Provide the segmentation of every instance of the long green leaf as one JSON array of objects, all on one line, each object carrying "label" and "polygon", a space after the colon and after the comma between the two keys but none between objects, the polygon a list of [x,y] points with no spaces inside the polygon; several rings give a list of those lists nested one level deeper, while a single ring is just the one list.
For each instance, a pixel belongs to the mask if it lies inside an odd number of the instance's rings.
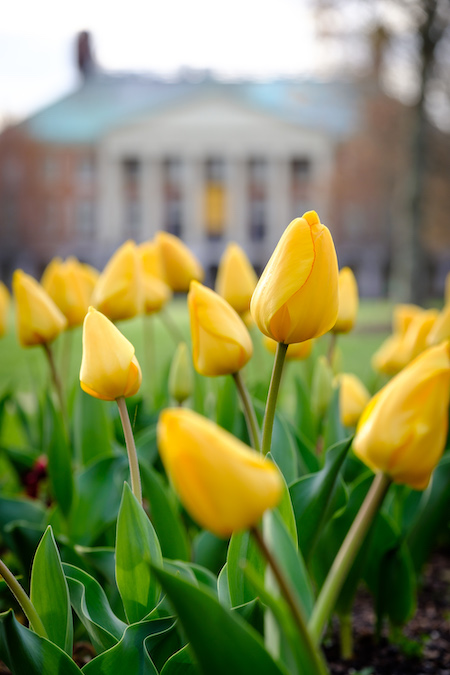
[{"label": "long green leaf", "polygon": [[72,616],[68,586],[63,570],[58,549],[50,525],[43,536],[36,551],[31,573],[30,598],[46,630],[50,640],[68,653],[72,654],[73,630]]},{"label": "long green leaf", "polygon": [[109,403],[95,398],[85,393],[79,386],[75,396],[73,417],[74,443],[75,454],[81,466],[86,466],[103,455],[111,455],[113,433],[111,420],[108,416],[108,409]]},{"label": "long green leaf", "polygon": [[325,523],[325,516],[337,482],[339,472],[351,444],[351,438],[336,444],[329,449],[326,456],[325,466],[318,472],[301,478],[289,487],[295,515],[300,548],[306,561],[308,561],[322,529]]},{"label": "long green leaf", "polygon": [[132,493],[127,483],[125,483],[117,522],[116,549],[116,581],[121,596],[128,621],[132,623],[139,621],[151,611],[156,605],[161,591],[155,575],[152,570],[151,565],[162,566],[162,555],[158,539],[153,527],[142,507]]},{"label": "long green leaf", "polygon": [[5,613],[0,615],[0,657],[15,675],[81,675],[81,671],[69,656],[53,642],[39,636],[16,621],[12,609]]},{"label": "long green leaf", "polygon": [[104,590],[94,578],[84,571],[72,565],[63,564],[63,569],[68,583],[72,607],[85,627],[97,652],[101,652],[111,647],[120,640],[127,626],[112,611]]},{"label": "long green leaf", "polygon": [[185,645],[184,647],[170,657],[161,671],[161,675],[198,675],[199,671],[193,661],[190,645]]},{"label": "long green leaf", "polygon": [[201,672],[207,675],[247,675],[252,672],[261,675],[280,675],[285,672],[281,665],[277,664],[265,649],[260,637],[256,632],[234,613],[224,608],[211,593],[161,569],[155,568],[155,573],[174,607],[193,650]]},{"label": "long green leaf", "polygon": [[48,470],[52,495],[58,504],[63,514],[67,518],[70,512],[74,495],[74,483],[73,479],[71,451],[61,412],[56,409],[49,395],[46,395],[46,406],[44,412],[46,442],[48,458]]},{"label": "long green leaf", "polygon": [[86,675],[116,675],[120,674],[137,675],[157,675],[158,673],[151,657],[152,649],[158,645],[173,628],[175,622],[170,617],[151,621],[145,621],[131,625],[126,630],[121,640],[114,646],[101,654],[85,665],[81,671]]}]

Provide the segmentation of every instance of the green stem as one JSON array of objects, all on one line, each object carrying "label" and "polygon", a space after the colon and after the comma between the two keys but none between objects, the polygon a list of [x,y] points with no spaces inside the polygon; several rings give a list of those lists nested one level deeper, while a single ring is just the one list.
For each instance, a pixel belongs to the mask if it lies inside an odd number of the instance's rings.
[{"label": "green stem", "polygon": [[284,363],[288,345],[283,343],[278,343],[276,352],[268,395],[263,425],[262,444],[262,453],[265,455],[270,451],[271,445],[273,425],[279,388],[280,386]]},{"label": "green stem", "polygon": [[166,310],[161,310],[158,315],[168,330],[176,345],[182,342],[186,341],[183,335],[176,324]]},{"label": "green stem", "polygon": [[309,624],[309,629],[313,639],[316,643],[320,642],[323,630],[331,614],[348,573],[389,488],[391,481],[390,477],[380,471],[375,477],[363,503],[344,540],[328,574],[316,602]]},{"label": "green stem", "polygon": [[341,658],[345,660],[350,660],[353,656],[353,646],[352,623],[352,618],[351,613],[343,615],[340,615],[339,620],[340,644],[340,648]]},{"label": "green stem", "polygon": [[45,638],[49,638],[43,624],[34,606],[25,591],[12,573],[2,560],[0,560],[0,573],[14,596],[21,607],[31,626],[35,633]]},{"label": "green stem", "polygon": [[319,649],[313,642],[304,617],[303,612],[297,601],[288,581],[277,561],[268,547],[259,529],[255,526],[250,528],[250,532],[268,563],[276,580],[280,590],[290,610],[298,630],[302,637],[302,640],[307,649],[310,663],[315,667],[314,673],[308,675],[326,675],[328,671],[323,660]]},{"label": "green stem", "polygon": [[130,471],[131,483],[132,492],[140,504],[142,505],[142,492],[140,475],[137,454],[133,434],[126,404],[125,398],[123,396],[116,399],[119,410],[121,420],[126,444]]},{"label": "green stem", "polygon": [[237,389],[240,396],[252,446],[256,450],[260,453],[260,432],[254,408],[240,371],[238,371],[232,375],[236,384]]},{"label": "green stem", "polygon": [[67,433],[67,437],[69,438],[69,422],[66,409],[63,390],[61,380],[58,374],[52,349],[49,344],[44,342],[42,345],[46,354],[50,368],[52,380],[56,391],[59,402],[64,425]]}]

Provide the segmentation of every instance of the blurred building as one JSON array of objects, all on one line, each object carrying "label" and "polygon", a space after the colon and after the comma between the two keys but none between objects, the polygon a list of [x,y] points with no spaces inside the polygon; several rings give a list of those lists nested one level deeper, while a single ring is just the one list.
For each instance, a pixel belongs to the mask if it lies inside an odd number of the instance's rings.
[{"label": "blurred building", "polygon": [[[212,279],[227,241],[239,241],[257,269],[262,269],[289,220],[314,207],[333,233],[341,265],[350,264],[356,271],[362,294],[377,295],[384,293],[389,265],[389,234],[391,205],[395,195],[395,179],[402,166],[402,146],[399,140],[404,134],[404,108],[382,95],[374,84],[332,83],[289,79],[269,82],[227,82],[215,80],[207,73],[186,71],[171,81],[151,75],[109,73],[95,67],[86,33],[79,37],[77,58],[81,77],[79,89],[16,126],[8,128],[0,135],[0,273],[6,279],[18,265],[38,276],[51,257],[72,255],[101,268],[115,248],[129,237],[139,242],[150,239],[159,228],[180,236],[201,260]],[[430,246],[433,284],[439,286],[449,262],[439,227],[434,248]]]}]

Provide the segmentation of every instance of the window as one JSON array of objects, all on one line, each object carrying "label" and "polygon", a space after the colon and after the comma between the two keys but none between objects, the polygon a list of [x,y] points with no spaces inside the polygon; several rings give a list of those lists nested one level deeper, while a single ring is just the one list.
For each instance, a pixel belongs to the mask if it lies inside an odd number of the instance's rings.
[{"label": "window", "polygon": [[142,214],[140,201],[137,199],[130,199],[125,202],[125,237],[133,239],[139,239],[141,232],[141,222]]},{"label": "window", "polygon": [[225,164],[222,158],[214,157],[207,159],[205,163],[204,213],[205,228],[208,239],[217,240],[222,238],[225,226],[226,202],[226,197],[224,181],[225,169]]},{"label": "window", "polygon": [[181,160],[177,157],[167,157],[163,163],[163,179],[164,201],[164,229],[168,232],[181,238],[182,234],[182,176],[183,166]]}]

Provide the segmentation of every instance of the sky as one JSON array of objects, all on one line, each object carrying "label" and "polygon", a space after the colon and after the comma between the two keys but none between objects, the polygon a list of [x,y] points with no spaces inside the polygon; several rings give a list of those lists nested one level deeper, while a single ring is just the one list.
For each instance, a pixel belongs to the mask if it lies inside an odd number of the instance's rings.
[{"label": "sky", "polygon": [[261,78],[312,72],[317,61],[313,19],[307,9],[305,0],[228,0],[222,3],[212,0],[129,0],[119,3],[103,0],[75,0],[71,2],[56,0],[16,0],[3,6],[0,27],[0,126],[11,120],[21,119],[73,89],[79,80],[75,65],[75,34],[81,30],[89,30],[92,35],[96,58],[104,68],[115,70],[152,71],[169,74],[184,66],[209,69],[227,76],[251,76]]}]

